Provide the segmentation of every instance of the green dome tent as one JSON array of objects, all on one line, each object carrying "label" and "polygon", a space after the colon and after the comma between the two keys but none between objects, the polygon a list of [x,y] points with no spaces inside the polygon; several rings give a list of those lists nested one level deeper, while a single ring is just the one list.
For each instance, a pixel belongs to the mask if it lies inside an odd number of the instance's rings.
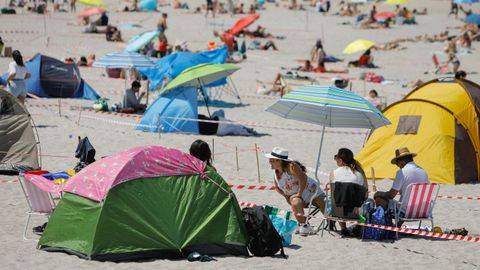
[{"label": "green dome tent", "polygon": [[86,167],[62,187],[64,195],[51,217],[39,243],[40,248],[49,251],[63,251],[88,259],[117,261],[150,258],[163,258],[185,256],[194,251],[210,255],[230,254],[235,255],[248,255],[246,247],[247,237],[239,206],[235,196],[221,176],[198,159],[174,149],[168,149],[157,146],[132,148],[98,161]]}]

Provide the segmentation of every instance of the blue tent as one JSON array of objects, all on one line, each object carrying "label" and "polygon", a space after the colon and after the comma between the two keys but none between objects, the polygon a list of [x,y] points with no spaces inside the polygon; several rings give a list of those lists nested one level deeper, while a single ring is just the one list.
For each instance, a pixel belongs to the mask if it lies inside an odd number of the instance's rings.
[{"label": "blue tent", "polygon": [[[197,119],[198,115],[197,90],[195,87],[189,87],[185,88],[179,88],[174,91],[170,91],[160,97],[148,108],[136,129],[139,130],[149,132],[160,132],[164,133],[177,132],[181,132],[198,134],[199,132],[198,122],[186,120],[181,120],[165,118],[164,117],[186,118],[193,119]],[[157,126],[161,126],[160,130]]]},{"label": "blue tent", "polygon": [[157,8],[157,0],[142,0],[141,2],[140,0],[139,7],[140,11],[155,11]]},{"label": "blue tent", "polygon": [[[215,50],[197,53],[187,52],[180,52],[172,54],[162,58],[156,62],[157,68],[153,69],[147,68],[138,68],[139,71],[150,80],[150,90],[154,90],[162,87],[163,80],[172,80],[177,77],[180,73],[186,69],[196,65],[205,63],[224,64],[228,54],[228,50],[226,46]],[[224,85],[227,81],[223,79],[208,85],[210,87]]]},{"label": "blue tent", "polygon": [[[77,98],[93,100],[100,98],[100,97],[91,86],[86,83],[80,76],[80,72],[78,68],[75,64],[68,64],[54,58],[39,54],[37,54],[29,61],[24,63],[31,75],[30,79],[26,80],[26,85],[28,92],[40,97],[61,98]],[[8,76],[8,72],[2,76],[1,84],[5,85],[5,81]]]}]

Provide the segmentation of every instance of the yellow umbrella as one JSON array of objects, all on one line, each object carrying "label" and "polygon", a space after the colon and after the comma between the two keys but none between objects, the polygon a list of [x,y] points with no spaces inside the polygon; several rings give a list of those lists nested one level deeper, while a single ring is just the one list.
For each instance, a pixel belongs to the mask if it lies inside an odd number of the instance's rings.
[{"label": "yellow umbrella", "polygon": [[79,3],[83,5],[89,6],[106,7],[107,5],[106,3],[101,0],[80,0]]},{"label": "yellow umbrella", "polygon": [[407,3],[409,1],[407,0],[388,0],[384,3],[386,4],[393,5],[403,5]]},{"label": "yellow umbrella", "polygon": [[344,54],[352,54],[361,51],[365,51],[375,45],[375,43],[371,41],[367,40],[363,40],[359,39],[360,40],[356,40],[347,45],[347,46],[343,51]]}]

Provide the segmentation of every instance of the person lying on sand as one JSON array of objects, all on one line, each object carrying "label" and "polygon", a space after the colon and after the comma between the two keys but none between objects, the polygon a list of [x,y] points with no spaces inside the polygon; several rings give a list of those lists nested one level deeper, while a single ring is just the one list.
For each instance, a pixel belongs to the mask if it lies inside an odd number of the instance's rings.
[{"label": "person lying on sand", "polygon": [[260,41],[256,40],[252,41],[249,46],[249,49],[252,50],[267,50],[271,48],[276,51],[278,50],[278,49],[274,42],[271,39],[266,42],[262,44]]},{"label": "person lying on sand", "polygon": [[224,110],[220,109],[212,113],[211,117],[205,116],[207,115],[198,114],[198,119],[200,120],[198,123],[199,129],[199,133],[202,135],[233,136],[256,136],[261,135],[252,128],[247,127],[241,124],[235,123],[230,120],[225,118],[225,114]]}]

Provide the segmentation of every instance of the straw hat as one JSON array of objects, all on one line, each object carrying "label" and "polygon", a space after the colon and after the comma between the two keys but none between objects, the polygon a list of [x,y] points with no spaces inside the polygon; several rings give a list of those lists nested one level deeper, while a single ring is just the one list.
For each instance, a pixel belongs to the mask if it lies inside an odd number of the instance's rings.
[{"label": "straw hat", "polygon": [[270,158],[282,160],[287,161],[293,161],[293,160],[288,158],[288,150],[280,147],[274,147],[271,153],[267,154],[265,154],[265,157]]},{"label": "straw hat", "polygon": [[397,159],[398,159],[405,156],[410,156],[414,157],[418,154],[410,152],[408,148],[407,147],[403,147],[395,150],[395,159],[394,157],[391,161],[392,164],[396,164]]}]

